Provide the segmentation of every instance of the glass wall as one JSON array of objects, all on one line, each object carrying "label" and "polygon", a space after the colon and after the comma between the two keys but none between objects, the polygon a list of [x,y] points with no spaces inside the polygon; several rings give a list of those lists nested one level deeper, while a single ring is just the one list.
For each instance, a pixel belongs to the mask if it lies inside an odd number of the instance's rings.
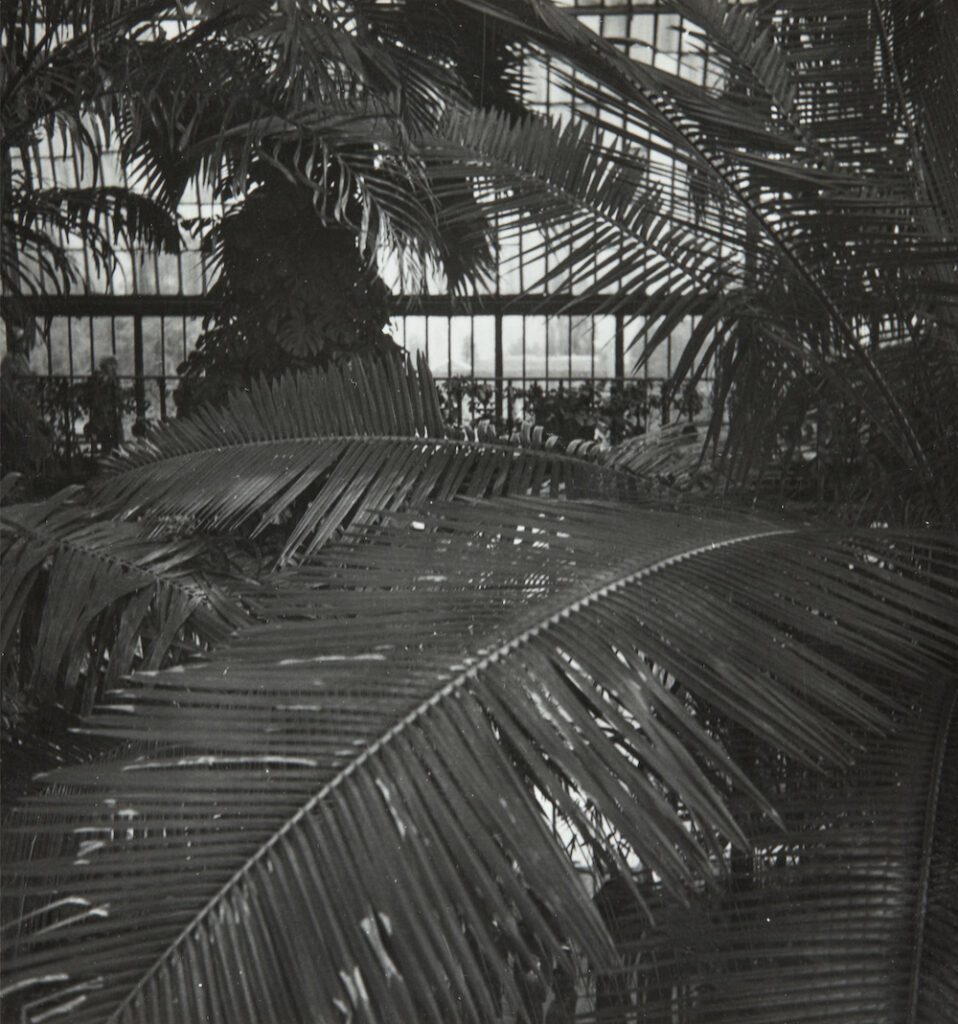
[{"label": "glass wall", "polygon": [[[624,297],[613,315],[598,301],[577,301],[599,278],[581,277],[573,289],[554,271],[568,255],[538,230],[505,231],[495,275],[487,288],[464,298],[446,296],[442,279],[433,274],[415,298],[397,270],[387,265],[384,272],[397,294],[390,333],[408,353],[422,352],[439,380],[467,378],[488,382],[496,391],[497,411],[506,413],[510,395],[536,384],[548,388],[640,376],[655,380],[670,377],[694,321],[679,322],[650,362],[637,371],[636,362],[646,328],[640,304]],[[113,269],[96,265],[77,240],[64,235],[60,241],[75,253],[79,283],[68,297],[37,298],[37,339],[31,364],[35,373],[73,383],[94,371],[106,357],[115,357],[117,371],[134,395],[135,417],[151,419],[173,415],[177,368],[198,337],[213,272],[200,249],[200,227],[221,211],[209,193],[195,184],[188,188],[179,211],[187,225],[180,254],[124,252]],[[586,26],[662,71],[717,86],[721,82],[680,18],[654,2],[584,0],[569,4]],[[529,59],[521,81],[528,107],[562,124],[575,114],[597,114],[577,97],[567,69],[549,60]],[[83,167],[56,134],[38,141],[37,163],[45,185],[73,186],[91,183],[91,167]],[[674,163],[653,146],[644,152],[650,181],[668,180],[677,173]],[[127,184],[127,171],[109,151],[103,158],[102,182]],[[596,276],[607,254],[595,253]]]}]

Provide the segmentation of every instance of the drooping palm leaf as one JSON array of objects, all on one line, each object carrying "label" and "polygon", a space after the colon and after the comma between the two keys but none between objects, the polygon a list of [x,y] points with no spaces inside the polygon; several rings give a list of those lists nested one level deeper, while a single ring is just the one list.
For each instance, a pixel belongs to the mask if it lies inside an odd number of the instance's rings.
[{"label": "drooping palm leaf", "polygon": [[[59,773],[55,792],[23,809],[23,835],[47,834],[62,854],[9,868],[28,915],[8,948],[8,991],[28,1020],[69,1004],[74,1021],[136,1021],[461,1020],[531,1019],[508,963],[548,983],[554,964],[572,971],[568,947],[608,965],[608,938],[572,860],[546,826],[542,806],[554,806],[584,865],[600,854],[617,864],[603,822],[678,894],[715,867],[728,840],[744,840],[727,807],[730,790],[760,813],[770,808],[703,724],[702,708],[712,707],[754,739],[817,768],[850,760],[860,738],[885,728],[902,692],[873,686],[868,677],[917,682],[954,659],[954,597],[928,586],[883,536],[850,540],[749,520],[705,520],[627,507],[518,500],[455,504],[405,516],[361,543],[325,550],[323,567],[288,570],[257,596],[267,624],[247,630],[205,663],[136,679],[89,721],[95,733],[151,744],[149,754]],[[928,543],[936,558],[955,556],[948,538]]]},{"label": "drooping palm leaf", "polygon": [[242,610],[197,572],[205,546],[194,539],[153,539],[137,523],[112,521],[79,500],[75,489],[69,489],[41,503],[3,506],[0,518],[2,573],[2,639],[4,685],[27,693],[33,701],[60,703],[75,713],[88,711],[104,685],[112,686],[136,666],[156,668],[201,647],[220,640],[245,619]]},{"label": "drooping palm leaf", "polygon": [[82,246],[96,268],[113,268],[117,248],[142,246],[160,251],[175,252],[179,250],[180,238],[175,216],[160,204],[127,188],[108,186],[83,188],[14,189],[13,194],[5,196],[2,280],[6,291],[18,289],[36,293],[76,282],[79,272],[70,254],[56,239],[72,238]]},{"label": "drooping palm leaf", "polygon": [[382,511],[462,494],[473,496],[550,492],[631,494],[639,492],[639,481],[585,460],[566,456],[549,447],[516,447],[490,441],[449,438],[441,419],[438,396],[427,366],[421,359],[418,371],[391,358],[381,361],[357,360],[344,367],[287,377],[234,393],[225,408],[198,412],[193,418],[157,428],[152,435],[106,462],[110,473],[93,485],[97,500],[122,515],[138,514],[160,521],[172,518],[220,531],[250,525],[254,536],[281,522],[286,535],[279,561],[308,557],[344,527],[372,522]]},{"label": "drooping palm leaf", "polygon": [[[660,192],[645,179],[641,161],[627,162],[598,147],[594,133],[573,121],[560,133],[550,121],[532,116],[515,121],[499,112],[451,111],[435,134],[422,140],[423,155],[431,162],[430,179],[437,194],[443,195],[444,177],[469,173],[486,212],[508,218],[499,235],[508,237],[508,224],[518,231],[530,221],[546,229],[558,226],[558,240],[572,247],[566,260],[556,260],[543,280],[532,285],[532,289],[562,277],[577,282],[585,271],[594,276],[594,291],[620,290],[623,295],[659,291],[678,296],[719,294],[719,285],[727,282],[729,271],[722,263],[719,245],[679,226],[659,211]],[[530,260],[557,244],[548,234],[540,249],[531,249]],[[622,262],[622,248],[642,257]],[[608,307],[615,310],[617,302],[610,298]]]}]

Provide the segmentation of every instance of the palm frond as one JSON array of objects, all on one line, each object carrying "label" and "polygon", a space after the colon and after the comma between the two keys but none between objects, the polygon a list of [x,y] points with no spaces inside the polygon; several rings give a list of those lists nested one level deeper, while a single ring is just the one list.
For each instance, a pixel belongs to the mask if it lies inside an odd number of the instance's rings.
[{"label": "palm frond", "polygon": [[372,523],[385,511],[457,495],[484,496],[524,493],[638,494],[638,479],[562,453],[547,445],[539,448],[448,437],[441,418],[438,393],[423,360],[417,370],[391,357],[383,361],[357,360],[344,367],[287,377],[234,393],[223,409],[197,412],[193,418],[157,428],[152,435],[105,462],[109,472],[93,484],[97,500],[117,514],[146,516],[155,521],[179,520],[204,529],[221,530],[251,527],[253,537],[279,525],[286,532],[279,562],[307,558],[344,528]]},{"label": "palm frond", "polygon": [[70,238],[81,243],[97,267],[115,264],[117,248],[143,246],[161,251],[178,252],[181,240],[176,219],[170,211],[148,197],[124,187],[98,186],[87,188],[16,189],[7,199],[9,204],[5,224],[5,246],[16,247],[14,252],[4,258],[4,280],[9,287],[32,286],[34,291],[42,291],[47,277],[55,287],[74,278],[69,252],[61,242]]},{"label": "palm frond", "polygon": [[5,505],[0,513],[0,557],[4,579],[2,602],[3,685],[28,694],[33,701],[59,703],[74,713],[89,711],[101,690],[117,683],[135,667],[157,668],[220,640],[245,619],[243,611],[196,571],[205,545],[195,540],[156,540],[135,523],[111,521],[77,499],[76,489],[70,489],[37,504]]},{"label": "palm frond", "polygon": [[734,1021],[749,1017],[771,1022],[867,1021],[871,1024],[931,1024],[953,1018],[958,1007],[958,986],[948,952],[958,940],[958,898],[954,883],[955,841],[958,813],[952,784],[957,766],[954,678],[945,673],[908,692],[908,709],[900,718],[895,732],[863,756],[836,787],[833,781],[778,764],[766,776],[779,779],[784,830],[753,829],[746,861],[729,876],[726,891],[683,908],[645,887],[655,909],[657,927],[650,927],[646,913],[621,887],[614,901],[610,890],[603,909],[619,935],[620,968],[602,975],[598,987],[599,1019],[622,1019],[640,1005],[653,1020],[676,1015],[687,1021]]},{"label": "palm frond", "polygon": [[[624,54],[578,23],[572,13],[543,4],[464,0],[465,5],[524,32],[536,58],[549,64],[611,149],[649,151],[649,181],[661,187],[657,242],[682,241],[671,253],[687,266],[698,239],[706,268],[716,252],[724,258],[728,279],[716,275],[717,301],[697,282],[708,317],[724,320],[724,337],[716,352],[735,365],[735,349],[745,333],[766,364],[781,362],[780,372],[749,377],[749,400],[731,405],[733,418],[746,408],[764,407],[774,412],[762,424],[745,424],[733,437],[753,437],[757,425],[774,434],[782,422],[774,410],[807,385],[808,371],[831,374],[855,409],[867,399],[866,417],[927,493],[935,492],[937,469],[914,418],[875,357],[875,347],[903,343],[933,324],[946,335],[954,317],[948,282],[953,282],[958,250],[945,189],[936,183],[949,164],[932,126],[943,125],[939,92],[949,72],[928,74],[913,68],[903,26],[880,4],[848,4],[825,15],[800,3],[753,10],[714,2],[676,3],[677,10],[700,24],[718,52],[716,66],[725,70],[724,83],[700,85]],[[649,255],[641,239],[614,244],[613,233],[598,234],[608,256],[597,276],[586,259],[560,269],[590,275],[580,285],[615,293],[620,282],[638,282]],[[655,318],[663,320],[689,295],[688,277],[651,274],[647,290],[659,303],[636,342],[657,337]],[[927,24],[941,25],[941,38],[934,41],[935,68],[957,27],[950,4],[923,2]],[[844,355],[870,383],[853,394],[832,361]],[[574,218],[550,242],[583,245],[588,235]]]},{"label": "palm frond", "polygon": [[[594,290],[601,293],[612,283],[623,291],[670,294],[673,301],[693,292],[701,296],[718,293],[719,284],[728,283],[729,269],[721,263],[720,249],[689,230],[683,231],[658,209],[659,193],[643,176],[642,169],[597,146],[594,133],[573,122],[561,132],[548,120],[531,116],[515,121],[496,111],[453,111],[448,115],[437,134],[421,144],[431,165],[430,176],[435,191],[442,196],[444,176],[469,174],[486,215],[512,217],[504,236],[530,222],[547,229],[558,225],[562,242],[573,241],[568,259],[555,262],[533,289],[559,279],[579,280],[585,267],[596,278]],[[621,254],[623,246],[642,257],[623,268]],[[556,243],[547,233],[542,251]],[[533,247],[530,258],[540,255]]]},{"label": "palm frond", "polygon": [[[680,895],[721,864],[726,842],[745,839],[729,808],[730,792],[759,815],[773,812],[706,724],[711,707],[755,740],[817,769],[852,759],[864,736],[881,734],[901,706],[902,690],[953,664],[955,596],[927,584],[889,534],[851,539],[745,520],[704,520],[624,506],[513,500],[436,506],[401,518],[361,543],[325,551],[325,568],[289,569],[258,594],[266,624],[246,630],[205,663],[134,679],[88,722],[94,733],[151,745],[148,754],[58,772],[55,791],[22,809],[25,840],[39,830],[61,852],[7,866],[26,913],[7,951],[7,990],[27,1021],[69,1005],[73,1021],[282,1021],[352,1019],[422,1021],[533,1019],[515,979],[527,973],[547,985],[554,967],[575,972],[570,949],[608,967],[610,940],[576,866],[616,865],[621,874],[635,856]],[[951,538],[928,538],[932,561],[956,556]],[[543,817],[550,805],[561,824],[555,837]]]},{"label": "palm frond", "polygon": [[767,14],[763,25],[758,11],[750,7],[718,3],[713,0],[670,0],[670,7],[704,31],[699,43],[702,51],[708,50],[709,58],[722,66],[725,55],[724,69],[731,74],[745,74],[744,85],[760,88],[781,113],[787,116],[792,115],[797,93],[794,79],[789,68],[786,53],[779,48],[772,32]]},{"label": "palm frond", "polygon": [[[703,441],[708,437],[709,421],[697,421],[693,423],[676,423],[654,428],[639,436],[625,440],[605,451],[598,452],[593,456],[607,465],[625,469],[644,478],[654,478],[681,489],[697,480],[703,484],[706,475],[698,476],[698,472],[703,466]],[[578,449],[570,445],[573,452]]]}]

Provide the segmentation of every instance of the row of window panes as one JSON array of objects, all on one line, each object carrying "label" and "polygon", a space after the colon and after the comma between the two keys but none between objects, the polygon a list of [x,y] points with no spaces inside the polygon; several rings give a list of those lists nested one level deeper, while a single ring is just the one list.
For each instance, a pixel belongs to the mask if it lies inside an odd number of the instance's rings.
[{"label": "row of window panes", "polygon": [[[563,316],[503,315],[502,319],[502,372],[504,377],[555,380],[612,377],[615,372],[615,318],[609,315]],[[134,317],[90,317],[52,317],[32,353],[31,366],[36,373],[82,377],[94,372],[108,356],[117,359],[117,373],[130,378],[135,372]],[[390,330],[396,342],[410,354],[423,352],[434,374],[439,377],[466,376],[495,377],[495,316],[406,316],[392,319]],[[201,333],[201,318],[144,316],[142,322],[144,375],[148,377],[173,376]],[[670,376],[695,320],[691,317],[675,326],[668,343],[660,347],[642,373],[655,378]],[[637,318],[624,320],[625,373],[632,372],[641,346],[644,320]]]},{"label": "row of window panes", "polygon": [[[503,315],[502,320],[502,375],[507,378],[550,380],[607,378],[615,375],[615,319],[612,315],[566,316]],[[487,378],[495,377],[495,318],[491,316],[413,316],[396,317],[392,323],[392,333],[397,342],[409,353],[423,352],[434,375],[440,377],[469,376]],[[675,326],[668,341],[658,348],[642,371],[642,375],[657,378],[670,377],[693,328],[695,318],[690,317]],[[630,318],[623,323],[624,365],[627,376],[632,374],[642,345],[645,323],[643,318]]]},{"label": "row of window panes", "polygon": [[[77,269],[82,284],[76,290],[90,294],[142,295],[204,295],[214,280],[204,255],[197,250],[185,249],[179,253],[160,253],[150,250],[129,252],[119,251],[115,253],[115,261],[110,265],[97,264],[83,247],[74,245],[64,247]],[[51,279],[48,290],[51,294],[58,290]]]},{"label": "row of window panes", "polygon": [[[31,354],[31,367],[36,373],[82,377],[93,373],[108,356],[117,359],[117,373],[123,377],[133,377],[135,372],[134,318],[121,316],[91,316],[87,317],[54,317],[46,324],[40,323],[41,343],[36,345]],[[142,321],[144,376],[175,376],[178,367],[194,347],[201,330],[201,318],[178,316],[143,316]]]}]

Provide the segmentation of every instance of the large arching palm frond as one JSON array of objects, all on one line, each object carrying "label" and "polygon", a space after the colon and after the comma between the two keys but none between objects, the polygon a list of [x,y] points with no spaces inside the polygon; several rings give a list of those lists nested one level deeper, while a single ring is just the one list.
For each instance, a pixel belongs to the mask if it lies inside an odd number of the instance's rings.
[{"label": "large arching palm frond", "polygon": [[68,489],[50,499],[35,504],[4,506],[0,512],[1,553],[3,578],[2,637],[4,688],[25,692],[32,701],[59,703],[75,713],[89,711],[104,686],[111,687],[135,667],[159,667],[225,638],[245,617],[239,605],[224,596],[215,584],[202,575],[205,546],[194,539],[156,539],[136,523],[111,520],[79,499],[75,489]]},{"label": "large arching palm frond", "polygon": [[158,428],[147,438],[106,461],[108,473],[93,484],[96,501],[121,516],[138,515],[161,522],[173,519],[205,529],[224,530],[250,526],[254,537],[280,525],[285,533],[280,562],[308,557],[344,528],[373,522],[383,511],[459,495],[486,496],[522,493],[639,494],[639,479],[585,459],[563,455],[545,440],[537,447],[449,437],[441,418],[437,391],[424,360],[417,371],[391,357],[383,361],[355,360],[344,367],[287,377],[234,393],[224,408],[198,412],[194,417]]},{"label": "large arching palm frond", "polygon": [[[507,444],[493,435],[484,440],[450,436],[441,419],[437,390],[425,364],[418,371],[392,357],[380,362],[371,359],[234,393],[227,406],[162,429],[106,463],[113,472],[92,483],[86,494],[72,488],[41,504],[5,506],[2,510],[4,591],[4,677],[34,700],[54,700],[74,711],[89,710],[101,689],[140,665],[156,666],[189,653],[193,640],[207,645],[244,620],[243,601],[234,590],[238,580],[261,573],[264,560],[301,560],[350,526],[367,527],[387,511],[460,495],[482,496],[521,493],[638,495],[646,486],[631,472],[603,462],[608,453],[591,450],[565,456],[537,431]],[[250,534],[254,547],[241,550],[235,542]],[[220,534],[221,540],[201,539],[198,530]]]},{"label": "large arching palm frond", "polygon": [[[258,596],[268,623],[245,631],[208,661],[158,675],[139,675],[89,721],[93,732],[149,745],[149,753],[62,771],[56,791],[22,809],[24,844],[37,828],[53,839],[49,859],[7,865],[26,915],[8,950],[8,992],[28,1021],[68,1004],[75,1021],[497,1020],[534,1018],[515,981],[526,973],[548,985],[554,969],[575,970],[570,948],[608,965],[608,938],[577,869],[598,859],[627,868],[608,831],[679,894],[713,871],[727,843],[745,838],[728,809],[729,791],[766,815],[771,807],[704,724],[711,707],[763,747],[782,750],[816,770],[850,760],[863,736],[877,736],[900,707],[904,687],[947,669],[954,659],[954,597],[927,585],[885,536],[843,539],[749,520],[705,520],[626,507],[518,500],[446,505],[407,515],[361,544],[326,550],[325,566],[286,571]],[[559,818],[560,836],[552,836],[542,814],[549,805]],[[929,545],[955,555],[948,540]]]},{"label": "large arching palm frond", "polygon": [[[705,30],[711,66],[724,72],[723,88],[706,88],[646,62],[631,59],[578,23],[571,13],[548,4],[463,0],[466,5],[525,28],[529,39],[565,63],[568,87],[598,111],[591,117],[608,134],[701,170],[722,181],[741,212],[728,222],[712,221],[712,228],[735,248],[751,247],[748,258],[729,271],[744,283],[754,274],[791,267],[791,282],[827,315],[840,319],[862,299],[860,269],[915,259],[924,243],[926,261],[935,264],[950,253],[947,209],[934,232],[920,215],[923,197],[914,180],[902,111],[876,52],[882,25],[866,3],[852,2],[820,17],[784,2],[765,12],[710,0],[673,5]],[[679,220],[697,207],[694,184],[681,176],[663,181],[665,213]],[[947,34],[955,26],[943,3],[928,0],[925,14]],[[821,75],[822,60],[828,62],[829,76]],[[913,103],[912,117],[926,114]]]},{"label": "large arching palm frond", "polygon": [[[514,121],[499,112],[451,111],[437,133],[421,145],[431,164],[430,176],[436,193],[442,194],[445,177],[467,172],[472,179],[484,210],[506,219],[512,230],[523,230],[530,221],[548,232],[542,250],[556,243],[572,244],[568,259],[554,262],[547,275],[578,282],[585,269],[595,277],[594,289],[601,292],[613,285],[624,295],[662,291],[670,294],[674,301],[691,296],[718,295],[731,276],[718,246],[688,230],[683,231],[659,209],[660,194],[648,180],[639,161],[628,161],[599,147],[594,132],[572,121],[562,132],[546,119],[530,117]],[[622,247],[644,256],[623,266],[621,254]],[[558,239],[549,238],[548,229],[558,227]],[[616,309],[616,299],[610,299],[609,308]],[[530,260],[540,254],[533,248]],[[546,278],[531,287],[548,283]],[[499,234],[508,237],[508,227]]]}]

